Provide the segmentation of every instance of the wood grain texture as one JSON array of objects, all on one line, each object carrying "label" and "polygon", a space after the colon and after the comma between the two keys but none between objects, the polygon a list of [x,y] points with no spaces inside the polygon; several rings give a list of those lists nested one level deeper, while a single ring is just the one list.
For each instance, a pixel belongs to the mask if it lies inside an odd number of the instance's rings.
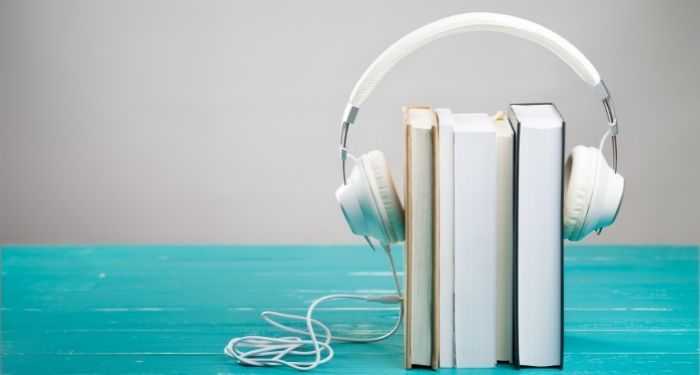
[{"label": "wood grain texture", "polygon": [[[2,285],[2,374],[85,373],[227,373],[260,374],[297,373],[289,370],[242,367],[223,355],[222,349],[230,337],[251,334],[280,335],[258,317],[265,309],[301,313],[313,299],[332,292],[391,293],[392,283],[385,255],[354,246],[79,246],[7,246],[1,247]],[[568,247],[565,252],[565,370],[522,370],[537,373],[698,373],[698,247],[647,246],[603,247]],[[329,364],[318,368],[315,373],[404,373],[402,332],[378,344],[335,344],[336,358]],[[390,327],[397,312],[392,306],[354,302],[339,302],[320,307],[318,317],[340,332],[376,333]],[[493,373],[513,371],[506,365],[493,370],[440,371],[452,373]],[[398,264],[403,264],[401,248],[396,250]]]}]

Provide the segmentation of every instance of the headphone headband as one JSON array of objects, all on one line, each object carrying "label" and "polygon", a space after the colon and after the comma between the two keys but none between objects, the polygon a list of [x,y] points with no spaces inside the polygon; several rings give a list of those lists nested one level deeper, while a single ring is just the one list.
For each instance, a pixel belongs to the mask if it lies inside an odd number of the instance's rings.
[{"label": "headphone headband", "polygon": [[365,71],[353,89],[343,117],[340,141],[340,154],[343,164],[347,156],[346,142],[349,125],[355,122],[360,106],[369,96],[385,75],[401,60],[422,47],[438,39],[455,34],[474,31],[491,31],[513,35],[536,43],[548,49],[570,66],[578,76],[592,87],[595,94],[603,103],[613,142],[613,168],[617,170],[617,157],[616,136],[618,132],[617,122],[611,96],[595,67],[576,47],[559,35],[545,27],[530,21],[509,15],[490,13],[465,13],[440,19],[417,29],[398,40],[382,53]]},{"label": "headphone headband", "polygon": [[591,86],[599,85],[601,81],[599,73],[592,64],[576,47],[556,33],[536,23],[512,16],[492,13],[465,13],[440,19],[419,28],[401,38],[382,53],[366,70],[352,91],[349,102],[352,106],[360,107],[385,75],[393,66],[412,53],[424,46],[434,41],[450,35],[476,31],[490,31],[508,34],[534,42],[548,49],[570,66],[577,74],[583,80]]}]

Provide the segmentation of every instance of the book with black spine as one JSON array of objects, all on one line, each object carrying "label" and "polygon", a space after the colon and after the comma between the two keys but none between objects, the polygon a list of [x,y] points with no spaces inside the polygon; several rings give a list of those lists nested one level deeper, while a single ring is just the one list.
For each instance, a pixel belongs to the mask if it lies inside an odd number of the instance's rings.
[{"label": "book with black spine", "polygon": [[549,103],[511,104],[508,118],[516,133],[515,138],[514,229],[513,286],[513,363],[515,367],[548,367],[563,368],[563,245],[562,229],[564,148],[565,130],[564,120],[554,105]]}]

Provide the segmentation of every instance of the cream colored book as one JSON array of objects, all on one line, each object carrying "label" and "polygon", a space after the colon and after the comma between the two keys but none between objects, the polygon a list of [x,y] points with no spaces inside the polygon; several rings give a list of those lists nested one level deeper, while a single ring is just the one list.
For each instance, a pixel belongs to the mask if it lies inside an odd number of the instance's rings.
[{"label": "cream colored book", "polygon": [[434,147],[437,124],[437,118],[433,109],[427,106],[412,106],[404,108],[404,117],[406,136],[405,174],[406,232],[406,278],[405,307],[406,311],[405,326],[405,360],[406,368],[421,366],[436,368],[438,364],[435,331],[437,326],[433,318],[435,312],[434,293],[435,213],[435,170]]}]

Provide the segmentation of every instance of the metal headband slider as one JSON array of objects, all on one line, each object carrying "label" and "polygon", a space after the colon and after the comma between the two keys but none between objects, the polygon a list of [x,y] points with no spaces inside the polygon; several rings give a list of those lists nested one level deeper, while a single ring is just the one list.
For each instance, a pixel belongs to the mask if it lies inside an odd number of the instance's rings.
[{"label": "metal headband slider", "polygon": [[347,136],[350,123],[346,122],[343,122],[341,126],[340,139],[339,147],[340,155],[340,159],[344,161],[347,157],[347,150],[346,146],[347,140]]},{"label": "metal headband slider", "polygon": [[601,81],[593,86],[593,90],[595,95],[602,101],[610,97],[609,91],[608,90],[604,82],[605,81]]},{"label": "metal headband slider", "polygon": [[348,103],[345,109],[343,116],[343,123],[346,123],[351,124],[355,122],[357,115],[359,111],[359,107],[354,106],[350,103]]},{"label": "metal headband slider", "polygon": [[616,119],[612,122],[609,122],[608,124],[610,128],[611,132],[611,136],[617,136],[619,131],[618,129],[618,125]]},{"label": "metal headband slider", "polygon": [[610,135],[617,136],[619,131],[616,116],[615,110],[612,98],[603,80],[593,86],[593,90],[595,94],[602,102],[606,113],[608,125],[610,129]]}]

